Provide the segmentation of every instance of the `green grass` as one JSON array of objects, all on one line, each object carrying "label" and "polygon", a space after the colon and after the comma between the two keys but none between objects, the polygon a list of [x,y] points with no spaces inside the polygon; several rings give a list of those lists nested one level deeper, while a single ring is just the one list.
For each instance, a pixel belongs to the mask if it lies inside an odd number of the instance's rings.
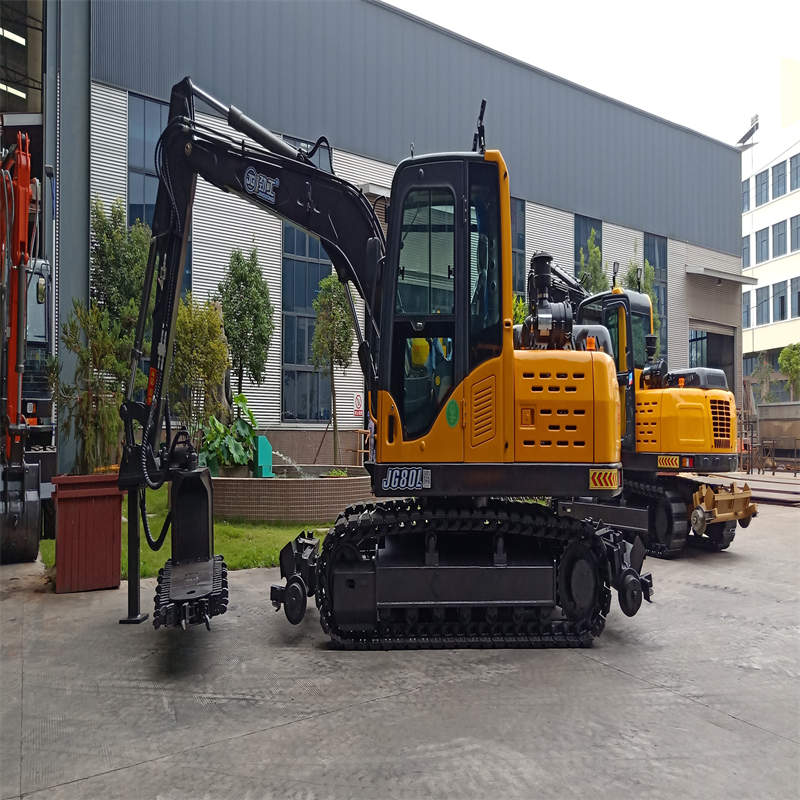
[{"label": "green grass", "polygon": [[[229,570],[277,566],[280,549],[303,530],[327,529],[331,525],[316,523],[267,523],[214,518],[215,552],[223,555]],[[168,534],[162,547],[158,552],[152,551],[141,534],[141,577],[155,577],[171,553],[171,534]],[[147,512],[152,537],[157,539],[167,512],[167,495],[166,486],[158,490],[147,492]],[[43,540],[40,544],[40,555],[46,567],[51,568],[55,563],[55,541]],[[122,578],[127,579],[127,522],[122,523]],[[127,501],[123,502],[123,516],[127,511]]]}]

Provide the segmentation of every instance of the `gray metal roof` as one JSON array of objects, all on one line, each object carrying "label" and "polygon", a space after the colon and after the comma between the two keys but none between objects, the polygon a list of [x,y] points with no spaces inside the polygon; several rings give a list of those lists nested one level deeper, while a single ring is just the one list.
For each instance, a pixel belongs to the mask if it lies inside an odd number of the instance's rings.
[{"label": "gray metal roof", "polygon": [[394,164],[407,155],[412,141],[417,153],[468,149],[481,97],[487,98],[487,146],[501,148],[510,170],[512,193],[527,200],[734,254],[740,252],[740,155],[735,148],[537,69],[375,0],[275,0],[263,3],[154,0],[132,3],[119,0],[92,2],[92,79],[167,100],[171,85],[186,74],[217,97],[238,106],[273,129],[311,140],[324,133],[337,147]]}]

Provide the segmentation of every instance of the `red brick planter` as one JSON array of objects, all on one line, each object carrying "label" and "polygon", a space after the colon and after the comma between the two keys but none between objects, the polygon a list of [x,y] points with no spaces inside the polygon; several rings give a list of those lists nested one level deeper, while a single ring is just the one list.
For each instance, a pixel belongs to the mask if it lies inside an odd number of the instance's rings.
[{"label": "red brick planter", "polygon": [[118,587],[120,583],[121,563],[121,517],[123,492],[117,486],[117,473],[92,475],[63,475],[54,477],[56,516],[56,592],[75,592]]}]

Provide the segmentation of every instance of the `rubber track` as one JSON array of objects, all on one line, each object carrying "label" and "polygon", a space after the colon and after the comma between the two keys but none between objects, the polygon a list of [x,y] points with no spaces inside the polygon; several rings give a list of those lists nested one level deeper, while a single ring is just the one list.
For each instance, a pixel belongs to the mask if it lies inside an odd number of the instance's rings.
[{"label": "rubber track", "polygon": [[552,511],[531,503],[492,500],[485,508],[477,509],[464,505],[448,504],[446,500],[416,500],[412,499],[351,506],[341,515],[325,539],[320,557],[316,600],[323,629],[340,648],[364,650],[401,649],[526,647],[588,647],[602,631],[610,608],[611,592],[606,582],[601,583],[597,605],[587,617],[577,622],[564,619],[493,623],[487,620],[470,623],[467,629],[452,621],[378,623],[372,631],[345,631],[337,628],[327,587],[331,558],[341,547],[356,548],[363,558],[371,558],[379,536],[421,532],[452,533],[492,532],[536,538],[558,558],[570,542],[584,540],[599,558],[601,581],[606,555],[601,536],[590,523],[555,516]]},{"label": "rubber track", "polygon": [[669,546],[655,540],[655,535],[649,532],[645,540],[647,554],[656,557],[669,559],[679,555],[686,546],[690,531],[688,508],[679,491],[672,487],[665,486],[661,484],[653,484],[626,478],[624,484],[625,492],[643,498],[647,501],[652,500],[663,501],[669,504],[673,523],[672,535]]}]

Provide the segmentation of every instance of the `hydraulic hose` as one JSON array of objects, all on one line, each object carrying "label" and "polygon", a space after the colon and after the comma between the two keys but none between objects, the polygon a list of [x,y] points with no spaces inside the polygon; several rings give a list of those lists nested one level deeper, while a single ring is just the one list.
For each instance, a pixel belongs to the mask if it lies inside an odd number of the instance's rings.
[{"label": "hydraulic hose", "polygon": [[139,503],[141,514],[142,525],[147,543],[151,550],[156,551],[160,550],[164,542],[171,525],[171,520],[172,510],[168,512],[157,540],[153,540],[148,523],[146,508],[146,489],[138,489],[139,493]]}]

